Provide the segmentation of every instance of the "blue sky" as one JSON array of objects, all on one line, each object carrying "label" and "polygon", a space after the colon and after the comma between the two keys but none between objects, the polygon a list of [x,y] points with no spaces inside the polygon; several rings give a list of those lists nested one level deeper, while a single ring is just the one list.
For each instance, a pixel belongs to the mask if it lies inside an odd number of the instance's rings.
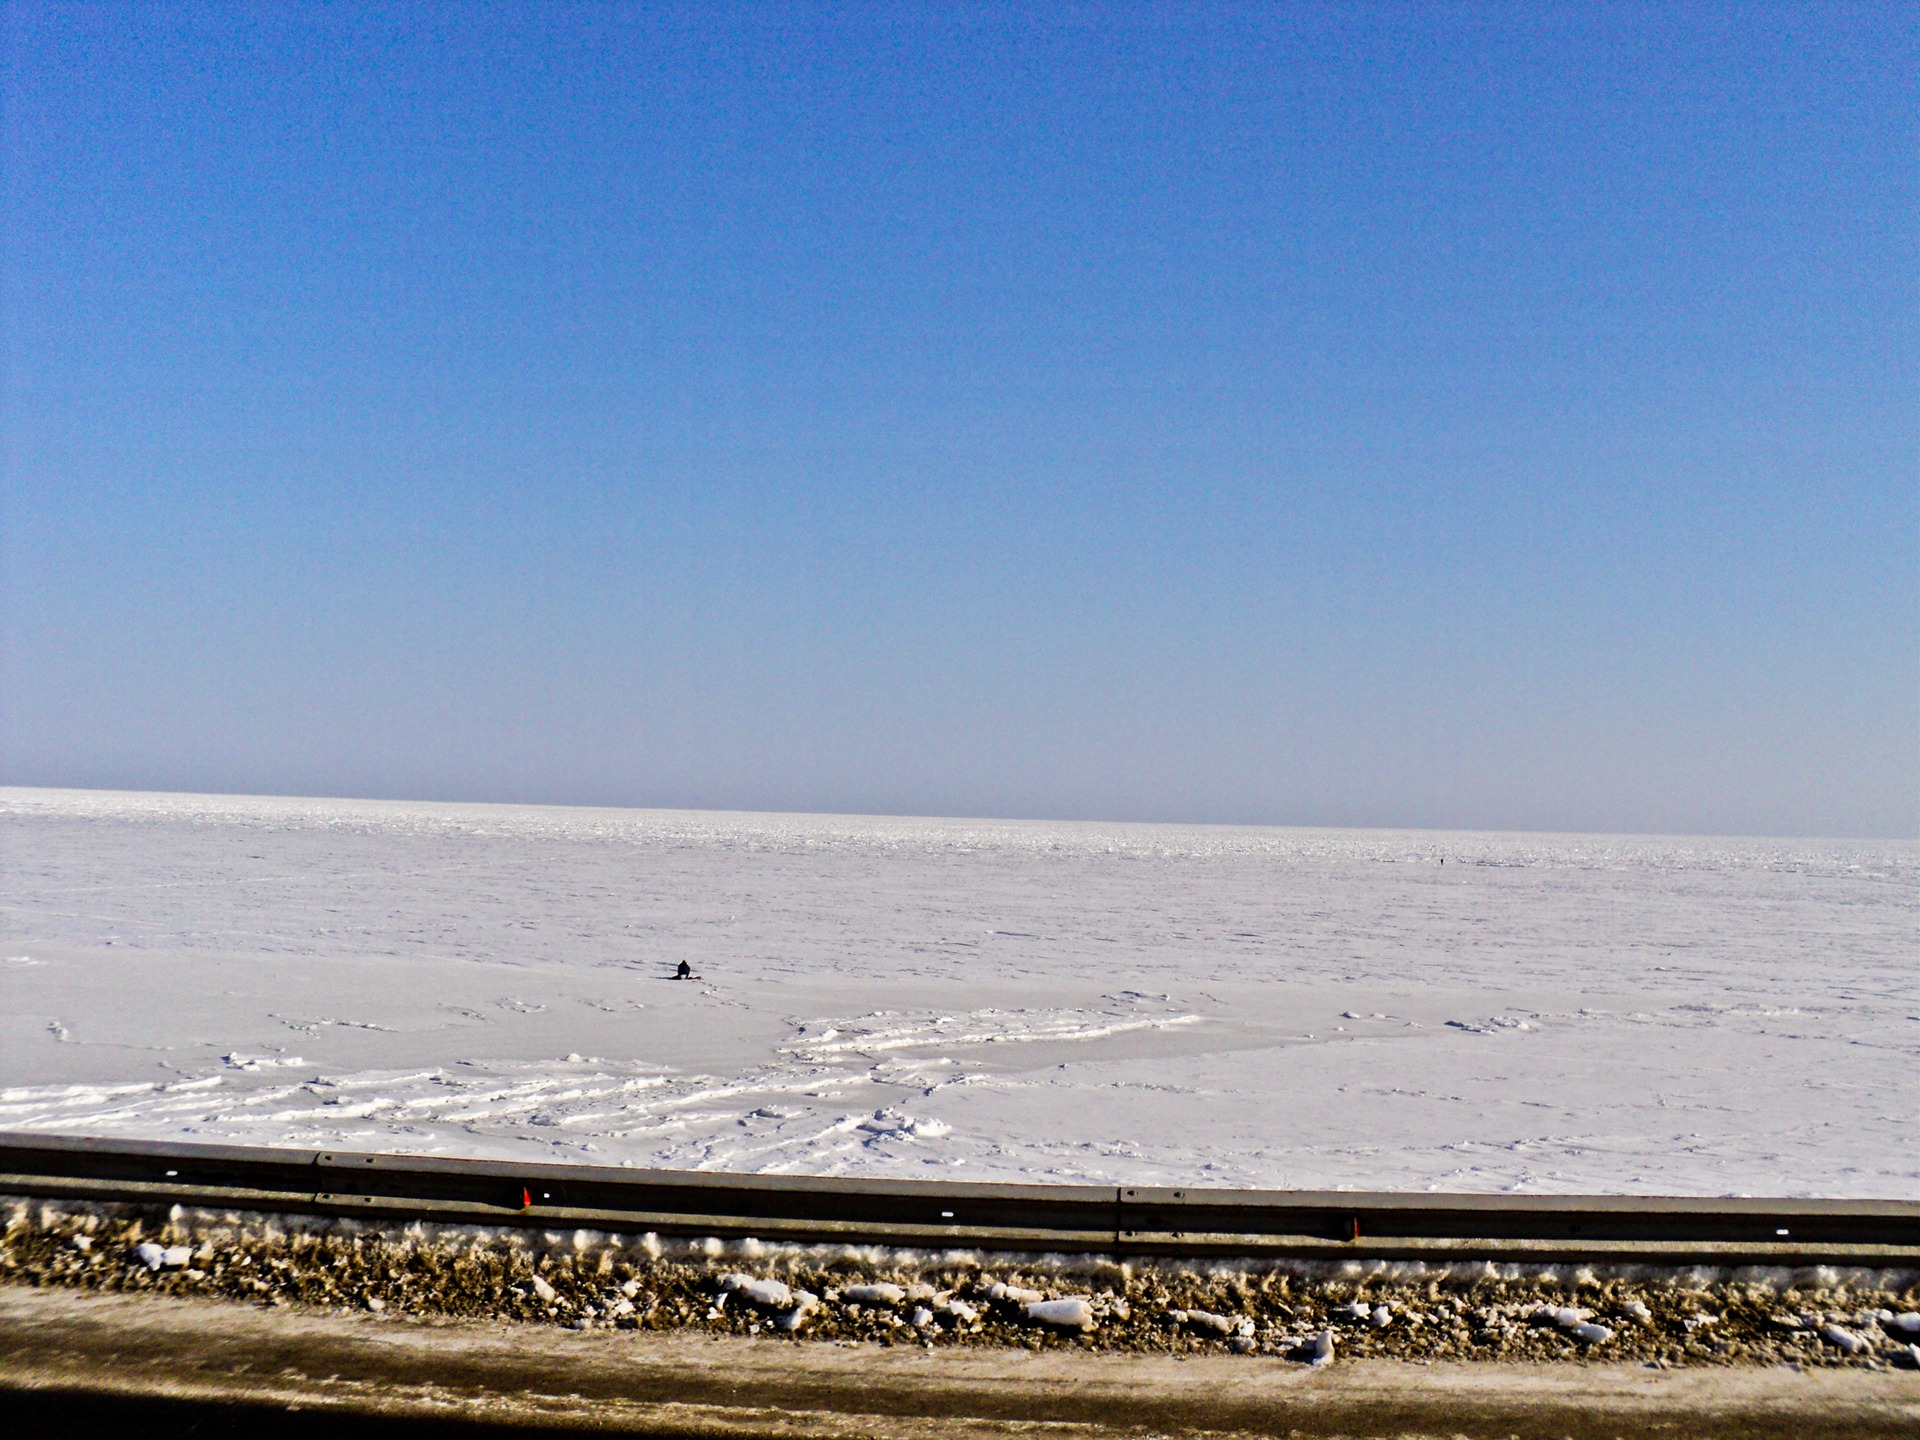
[{"label": "blue sky", "polygon": [[1908,6],[86,6],[6,7],[0,780],[13,783],[655,805],[1330,824],[1909,835],[1920,825],[1920,451],[1915,390],[1920,12]]}]

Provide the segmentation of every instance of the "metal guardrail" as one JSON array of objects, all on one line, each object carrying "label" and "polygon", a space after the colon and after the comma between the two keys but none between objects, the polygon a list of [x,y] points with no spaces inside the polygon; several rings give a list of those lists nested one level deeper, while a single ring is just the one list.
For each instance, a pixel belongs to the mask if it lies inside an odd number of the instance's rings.
[{"label": "metal guardrail", "polygon": [[871,1243],[918,1248],[1150,1255],[1613,1262],[1659,1264],[1920,1266],[1920,1201],[1431,1194],[960,1183],[721,1174],[361,1153],[0,1134],[0,1193],[540,1228],[570,1227],[798,1242]]}]

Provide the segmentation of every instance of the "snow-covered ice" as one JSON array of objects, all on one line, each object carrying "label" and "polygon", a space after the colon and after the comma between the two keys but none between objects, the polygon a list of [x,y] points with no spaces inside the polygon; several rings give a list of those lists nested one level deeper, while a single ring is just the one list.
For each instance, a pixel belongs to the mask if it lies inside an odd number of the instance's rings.
[{"label": "snow-covered ice", "polygon": [[[1722,840],[916,820],[0,790],[0,1129],[779,1172],[1301,1187],[1920,1197],[1920,1153],[1910,1099],[1920,1059],[1920,847],[1904,842]],[[701,979],[669,979],[682,958]]]}]

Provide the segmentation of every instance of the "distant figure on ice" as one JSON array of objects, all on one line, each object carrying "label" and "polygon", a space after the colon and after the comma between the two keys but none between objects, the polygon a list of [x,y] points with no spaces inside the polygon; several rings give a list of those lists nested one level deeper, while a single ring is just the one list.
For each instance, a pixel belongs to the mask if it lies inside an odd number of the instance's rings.
[{"label": "distant figure on ice", "polygon": [[689,962],[684,959],[678,963],[676,974],[674,978],[683,980],[692,978],[692,972]]}]

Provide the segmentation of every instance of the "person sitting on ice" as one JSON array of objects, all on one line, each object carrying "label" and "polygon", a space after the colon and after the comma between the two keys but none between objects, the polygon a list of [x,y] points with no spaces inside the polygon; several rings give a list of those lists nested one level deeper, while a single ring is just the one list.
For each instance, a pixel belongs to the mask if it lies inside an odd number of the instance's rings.
[{"label": "person sitting on ice", "polygon": [[684,959],[679,962],[676,973],[674,978],[682,980],[692,978],[690,963]]}]

